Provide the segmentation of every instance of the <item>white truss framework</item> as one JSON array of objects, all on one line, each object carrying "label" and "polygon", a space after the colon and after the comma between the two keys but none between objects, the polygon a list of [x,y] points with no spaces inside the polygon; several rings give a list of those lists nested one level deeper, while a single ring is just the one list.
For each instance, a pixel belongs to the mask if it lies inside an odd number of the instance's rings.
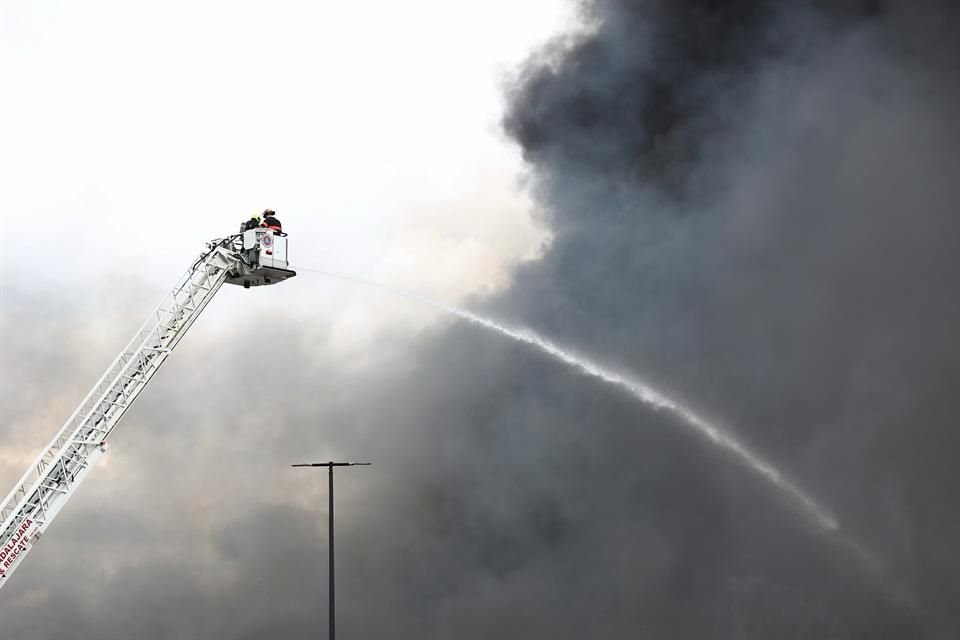
[{"label": "white truss framework", "polygon": [[243,260],[234,249],[236,237],[210,242],[208,251],[199,258],[110,366],[51,442],[24,475],[0,506],[0,589],[12,574],[106,449],[106,440],[121,418],[229,276],[245,269]]}]

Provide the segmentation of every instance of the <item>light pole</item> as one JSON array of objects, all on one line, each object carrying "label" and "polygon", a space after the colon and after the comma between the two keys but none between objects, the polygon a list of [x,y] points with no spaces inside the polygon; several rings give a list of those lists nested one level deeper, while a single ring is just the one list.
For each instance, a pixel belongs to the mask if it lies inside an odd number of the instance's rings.
[{"label": "light pole", "polygon": [[334,467],[359,466],[370,466],[371,462],[335,462],[331,461],[322,463],[303,463],[290,465],[294,467],[327,467],[329,471],[328,507],[329,551],[329,640],[335,640],[335,602],[334,579],[335,574],[334,567]]}]

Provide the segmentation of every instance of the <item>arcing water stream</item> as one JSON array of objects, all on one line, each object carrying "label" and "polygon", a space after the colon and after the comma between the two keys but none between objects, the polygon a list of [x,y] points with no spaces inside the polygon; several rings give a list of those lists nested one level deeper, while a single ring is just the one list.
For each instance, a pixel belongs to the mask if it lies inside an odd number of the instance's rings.
[{"label": "arcing water stream", "polygon": [[558,360],[588,375],[624,389],[641,401],[655,409],[668,411],[682,419],[683,423],[711,441],[715,445],[731,452],[752,470],[777,487],[781,492],[789,497],[826,532],[834,532],[838,527],[838,521],[803,490],[784,477],[777,469],[747,448],[732,435],[691,410],[646,384],[619,374],[608,371],[587,359],[576,356],[527,329],[510,328],[462,309],[445,304],[412,292],[359,278],[301,266],[302,269],[384,290],[400,296],[426,304],[521,342],[534,346]]}]

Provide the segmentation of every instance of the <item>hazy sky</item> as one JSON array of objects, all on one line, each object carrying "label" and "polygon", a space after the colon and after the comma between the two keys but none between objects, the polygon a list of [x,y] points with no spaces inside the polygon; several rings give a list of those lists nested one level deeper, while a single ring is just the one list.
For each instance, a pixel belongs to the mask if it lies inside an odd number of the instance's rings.
[{"label": "hazy sky", "polygon": [[[960,514],[955,395],[960,379],[958,269],[960,14],[950,1],[583,0],[579,2],[169,3],[152,10],[130,3],[4,3],[0,39],[0,376],[0,487],[13,483],[208,238],[231,233],[248,214],[273,207],[289,232],[295,279],[260,291],[225,287],[127,415],[107,454],[0,595],[0,638],[266,639],[323,632],[326,624],[326,482],[322,473],[289,469],[291,461],[372,459],[338,479],[338,617],[342,637],[447,638],[955,638],[960,632]],[[305,266],[345,272],[416,290],[542,335],[619,372],[643,378],[718,422],[837,516],[836,533],[815,528],[781,493],[671,415],[514,341],[407,301],[310,272]]]},{"label": "hazy sky", "polygon": [[[559,1],[459,3],[416,0],[409,2],[172,2],[156,8],[121,2],[3,3],[0,25],[0,128],[0,214],[4,218],[3,269],[8,274],[36,257],[36,248],[9,233],[9,223],[29,220],[31,228],[62,261],[40,260],[42,284],[58,288],[71,281],[85,281],[122,261],[141,261],[129,274],[166,287],[205,239],[232,232],[241,218],[270,206],[300,239],[292,251],[324,267],[413,278],[453,296],[502,281],[503,265],[535,249],[538,237],[525,213],[530,204],[515,184],[521,171],[517,155],[499,132],[504,80],[535,44],[558,30],[572,12]],[[438,255],[445,273],[423,274],[425,264],[438,265]]]},{"label": "hazy sky", "polygon": [[[518,154],[500,131],[505,83],[531,50],[573,19],[571,7],[559,0],[456,4],[433,0],[407,2],[172,2],[156,8],[121,2],[4,2],[0,7],[0,251],[5,325],[11,323],[19,289],[56,307],[74,304],[102,319],[76,331],[97,331],[102,337],[104,367],[141,321],[104,325],[118,310],[145,317],[210,239],[234,232],[241,220],[272,207],[295,238],[290,251],[300,264],[403,284],[454,301],[467,294],[504,288],[512,264],[536,254],[547,232],[533,221]],[[297,291],[273,291],[275,309],[304,315],[304,322],[333,323],[336,346],[352,354],[385,330],[431,322],[437,314],[315,278]],[[12,481],[36,447],[56,431],[52,423],[22,449],[0,441],[1,478]],[[236,298],[224,313],[241,313],[249,299]],[[9,388],[15,375],[4,361],[3,382]],[[99,374],[76,384],[92,385]]]},{"label": "hazy sky", "polygon": [[[5,398],[26,393],[33,399],[25,417],[5,403],[6,418],[30,423],[6,428],[0,446],[0,482],[11,485],[50,438],[89,385],[209,240],[235,231],[240,221],[268,207],[276,210],[290,235],[295,264],[363,275],[425,291],[449,301],[506,287],[511,264],[536,255],[547,232],[534,222],[519,154],[500,131],[505,85],[526,55],[572,19],[571,7],[560,1],[453,3],[436,0],[404,2],[174,2],[155,7],[118,1],[3,3],[0,8],[0,297],[4,331],[2,378]],[[381,332],[401,333],[437,320],[437,313],[305,273],[297,288],[254,297],[228,293],[207,330],[222,337],[234,331],[226,319],[243,313],[263,324],[296,316],[307,334],[315,327],[347,361],[360,357]],[[46,360],[59,372],[27,377],[17,370],[17,359]],[[74,373],[62,372],[68,353],[89,365]],[[23,353],[17,335],[27,331],[38,340]],[[35,324],[38,317],[52,320],[45,328]]]}]

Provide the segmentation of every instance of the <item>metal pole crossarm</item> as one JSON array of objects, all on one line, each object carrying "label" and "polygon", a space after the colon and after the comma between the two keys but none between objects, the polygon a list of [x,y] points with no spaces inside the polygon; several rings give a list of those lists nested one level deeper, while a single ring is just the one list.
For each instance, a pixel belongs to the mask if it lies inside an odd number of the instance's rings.
[{"label": "metal pole crossarm", "polygon": [[323,463],[300,463],[290,465],[293,467],[327,467],[334,466],[332,467],[349,466],[370,466],[372,462],[327,462]]},{"label": "metal pole crossarm", "polygon": [[[229,279],[255,276],[260,265],[251,263],[241,253],[240,235],[208,242],[208,249],[192,266],[108,368],[53,439],[0,505],[0,589],[5,583],[68,500],[89,471],[106,450],[106,440],[126,412],[220,288]],[[286,269],[285,262],[271,273],[278,281],[297,274]]]}]

